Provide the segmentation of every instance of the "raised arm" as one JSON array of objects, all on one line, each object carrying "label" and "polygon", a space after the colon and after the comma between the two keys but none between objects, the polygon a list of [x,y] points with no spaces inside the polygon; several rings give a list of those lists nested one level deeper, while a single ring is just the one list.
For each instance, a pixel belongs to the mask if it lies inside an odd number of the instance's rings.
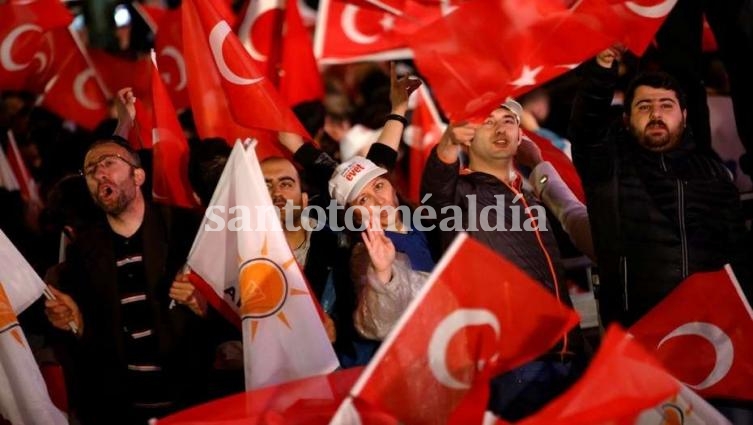
[{"label": "raised arm", "polygon": [[[391,112],[386,121],[377,142],[388,146],[395,151],[398,151],[403,132],[405,128],[405,118],[408,108],[408,103],[410,95],[422,84],[421,80],[411,76],[397,77],[395,62],[391,62],[390,73],[391,85],[390,90]],[[403,117],[402,121],[399,117]]]},{"label": "raised arm", "polygon": [[118,119],[118,123],[114,134],[127,139],[129,134],[135,123],[136,112],[135,105],[136,99],[131,87],[126,87],[121,89],[117,92],[115,100]]},{"label": "raised arm", "polygon": [[617,70],[617,61],[620,56],[620,49],[613,47],[602,52],[593,60],[587,62],[583,65],[580,84],[574,100],[568,135],[573,147],[573,160],[585,186],[589,186],[606,180],[611,177],[614,171],[614,163],[616,156],[616,149],[613,138],[608,137],[610,122],[611,104],[618,77]]}]

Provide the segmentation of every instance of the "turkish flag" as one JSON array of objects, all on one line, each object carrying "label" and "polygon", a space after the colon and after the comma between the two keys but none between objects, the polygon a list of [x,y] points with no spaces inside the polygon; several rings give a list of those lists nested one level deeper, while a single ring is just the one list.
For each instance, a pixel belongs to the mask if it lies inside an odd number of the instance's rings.
[{"label": "turkish flag", "polygon": [[675,377],[705,397],[720,397],[747,400],[753,400],[753,328],[753,312],[730,268],[726,266],[722,271],[698,273],[689,277],[630,329],[637,340],[654,351],[656,356]]},{"label": "turkish flag", "polygon": [[[244,127],[267,130],[275,132],[284,131],[298,134],[308,141],[310,137],[268,79],[256,69],[237,37],[208,0],[188,0],[183,3],[183,21],[184,53],[192,58],[187,58],[192,105],[195,108],[200,101],[207,102],[207,97],[221,96],[226,100],[230,114],[237,124]],[[214,83],[213,94],[202,93],[200,97],[194,100],[192,80],[201,79],[200,72],[208,75],[204,78]],[[208,57],[210,59],[197,63],[196,59]]]},{"label": "turkish flag", "polygon": [[37,92],[43,91],[44,85],[51,76],[49,72],[55,51],[44,35],[45,32],[58,28],[64,28],[71,22],[73,18],[64,5],[58,0],[35,0],[29,1],[11,0],[0,3],[0,90],[31,90]]},{"label": "turkish flag", "polygon": [[282,43],[281,73],[279,87],[280,93],[290,106],[294,106],[305,101],[320,100],[324,98],[324,85],[313,51],[313,43],[309,31],[305,28],[300,14],[297,0],[288,0],[285,10]]},{"label": "turkish flag", "polygon": [[537,0],[523,3],[511,0],[484,2],[473,1],[460,4],[454,12],[415,32],[407,41],[414,53],[417,66],[432,87],[443,110],[454,121],[472,117],[483,117],[508,97],[522,94],[550,79],[573,68],[577,63],[592,56],[612,44],[614,39],[594,29],[593,17],[580,13],[581,5],[573,10],[565,8],[560,0]]},{"label": "turkish flag", "polygon": [[[402,423],[421,424],[444,423],[472,388],[482,388],[474,392],[477,397],[485,397],[490,378],[528,362],[552,347],[567,331],[578,323],[578,315],[560,303],[541,285],[485,246],[461,233],[453,243],[426,283],[387,338],[351,392],[357,409],[360,401],[391,415]],[[333,423],[348,423],[348,414],[354,414],[351,400],[342,405]],[[485,406],[487,401],[483,400],[478,405]]]},{"label": "turkish flag", "polygon": [[[280,62],[284,12],[286,5],[286,0],[250,0],[247,4],[244,16],[238,30],[238,37],[256,67],[277,86],[278,80],[278,66]],[[295,4],[298,0],[291,0]]]},{"label": "turkish flag", "polygon": [[176,109],[182,109],[188,107],[190,103],[187,85],[187,75],[185,58],[183,52],[182,17],[181,7],[166,11],[164,18],[159,21],[157,31],[155,35],[155,51],[157,55],[157,62],[163,80],[173,103]]},{"label": "turkish flag", "polygon": [[410,58],[414,56],[408,47],[408,39],[412,33],[438,19],[452,10],[443,4],[425,4],[413,1],[406,2],[403,13],[399,15],[373,7],[361,7],[350,2],[339,0],[322,0],[320,2],[314,41],[314,52],[320,64],[348,63],[369,60],[386,60]]},{"label": "turkish flag", "polygon": [[591,16],[594,28],[603,33],[610,35],[614,40],[622,43],[634,53],[639,56],[643,54],[648,46],[653,40],[656,33],[678,0],[587,0],[578,5],[578,12]]},{"label": "turkish flag", "polygon": [[408,195],[411,200],[419,203],[420,197],[420,186],[424,168],[432,149],[439,141],[447,125],[442,120],[426,85],[421,85],[413,96],[411,100],[415,100],[415,105],[412,110],[411,121],[405,133],[405,141],[410,148],[409,157],[409,186]]},{"label": "turkish flag", "polygon": [[345,397],[355,381],[362,372],[363,367],[340,370],[326,375],[307,378],[267,387],[215,400],[171,415],[157,421],[156,425],[172,425],[225,424],[308,425],[327,424],[340,403]]},{"label": "turkish flag", "polygon": [[680,386],[647,351],[628,334],[617,325],[612,325],[603,337],[600,347],[583,376],[563,394],[545,406],[538,412],[517,423],[521,425],[572,425],[611,424],[615,420],[636,415],[645,410],[653,407],[679,392]]},{"label": "turkish flag", "polygon": [[570,189],[581,202],[585,202],[585,195],[580,178],[570,158],[561,150],[556,147],[548,140],[540,136],[534,132],[524,132],[541,150],[542,158],[546,161],[550,162]]},{"label": "turkish flag", "polygon": [[140,112],[136,114],[137,127],[149,129],[152,133],[153,165],[152,176],[153,180],[152,195],[155,202],[187,208],[193,208],[199,206],[194,196],[188,177],[189,147],[166,89],[155,65],[150,69],[151,79],[151,91],[150,102],[153,106],[153,112],[152,119],[146,121],[142,120]]},{"label": "turkish flag", "polygon": [[66,52],[67,58],[61,65],[53,79],[48,85],[42,98],[41,105],[64,118],[75,122],[84,128],[92,130],[109,115],[108,102],[108,95],[101,83],[98,75],[86,53],[83,46],[72,31],[68,30],[60,33],[55,42],[62,52]]}]

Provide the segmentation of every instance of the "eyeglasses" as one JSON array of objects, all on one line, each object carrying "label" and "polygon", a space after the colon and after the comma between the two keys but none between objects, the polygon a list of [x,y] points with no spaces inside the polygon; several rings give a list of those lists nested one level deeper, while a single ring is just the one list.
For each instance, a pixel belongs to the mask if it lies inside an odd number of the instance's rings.
[{"label": "eyeglasses", "polygon": [[140,168],[140,167],[122,156],[118,154],[108,154],[102,156],[94,162],[86,166],[83,170],[79,170],[80,175],[87,178],[91,177],[96,173],[100,166],[106,170],[110,170],[115,164],[119,159],[125,163],[134,168]]}]

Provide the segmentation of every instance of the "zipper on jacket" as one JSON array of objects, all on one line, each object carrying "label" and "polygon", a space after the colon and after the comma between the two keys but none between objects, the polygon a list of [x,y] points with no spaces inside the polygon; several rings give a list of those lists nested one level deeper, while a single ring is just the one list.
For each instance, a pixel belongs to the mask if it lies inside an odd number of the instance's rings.
[{"label": "zipper on jacket", "polygon": [[[517,196],[520,195],[520,199],[525,209],[526,215],[532,220],[535,225],[534,232],[539,246],[546,259],[553,282],[556,298],[561,303],[561,296],[559,288],[559,282],[553,262],[549,253],[545,246],[539,230],[539,223],[530,212],[529,206],[523,194],[507,183],[502,181],[505,186]],[[568,332],[567,331],[563,337],[563,344],[559,354],[560,354],[561,359],[564,359],[565,354],[569,352]],[[565,294],[565,296],[569,296],[569,294]]]},{"label": "zipper on jacket", "polygon": [[685,221],[685,212],[684,191],[683,182],[681,179],[677,179],[676,183],[677,187],[678,205],[678,215],[681,245],[682,267],[682,278],[685,279],[688,275],[688,256],[687,239]]}]

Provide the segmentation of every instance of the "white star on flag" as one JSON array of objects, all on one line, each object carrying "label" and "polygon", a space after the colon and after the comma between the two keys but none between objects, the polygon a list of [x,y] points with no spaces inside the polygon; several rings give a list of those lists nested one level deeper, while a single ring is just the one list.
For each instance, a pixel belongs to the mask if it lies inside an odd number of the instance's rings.
[{"label": "white star on flag", "polygon": [[522,72],[519,78],[515,80],[510,82],[509,84],[514,86],[517,89],[526,86],[536,85],[536,78],[538,74],[542,71],[544,67],[540,66],[532,69],[528,65],[524,65]]}]

